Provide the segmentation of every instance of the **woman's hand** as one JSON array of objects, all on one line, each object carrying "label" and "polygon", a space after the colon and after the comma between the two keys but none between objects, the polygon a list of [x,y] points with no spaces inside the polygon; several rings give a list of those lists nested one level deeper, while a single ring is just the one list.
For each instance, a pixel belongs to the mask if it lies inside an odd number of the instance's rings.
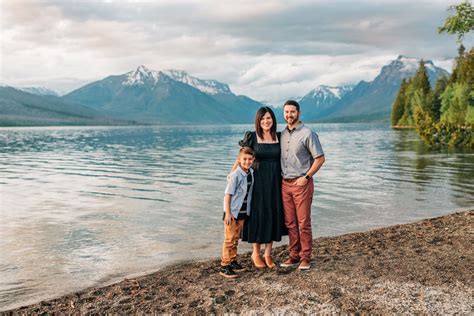
[{"label": "woman's hand", "polygon": [[234,219],[232,215],[230,214],[228,214],[226,213],[224,220],[225,225],[230,225]]}]

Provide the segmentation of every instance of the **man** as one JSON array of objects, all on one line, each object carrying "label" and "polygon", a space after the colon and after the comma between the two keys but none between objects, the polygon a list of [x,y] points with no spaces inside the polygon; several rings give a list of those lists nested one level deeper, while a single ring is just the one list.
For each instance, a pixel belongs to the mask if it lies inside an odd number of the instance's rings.
[{"label": "man", "polygon": [[306,270],[310,269],[312,246],[311,207],[314,189],[313,175],[318,171],[325,161],[324,154],[320,143],[317,134],[307,127],[299,120],[300,110],[299,104],[295,101],[289,100],[284,103],[284,118],[287,123],[287,127],[282,131],[280,140],[281,148],[282,188],[282,195],[284,210],[285,224],[288,228],[289,242],[289,258],[280,265],[283,267],[290,267],[298,265],[299,270]]}]

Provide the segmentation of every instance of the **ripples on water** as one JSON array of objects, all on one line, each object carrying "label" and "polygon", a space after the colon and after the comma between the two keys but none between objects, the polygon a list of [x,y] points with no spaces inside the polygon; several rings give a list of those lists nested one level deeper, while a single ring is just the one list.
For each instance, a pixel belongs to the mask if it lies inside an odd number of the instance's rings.
[{"label": "ripples on water", "polygon": [[[251,126],[236,125],[232,126],[164,127],[120,127],[0,128],[0,204],[1,210],[0,235],[0,308],[4,309],[123,277],[152,270],[174,261],[219,256],[222,236],[221,208],[225,178],[235,158],[238,141]],[[316,236],[333,235],[411,221],[474,207],[474,152],[434,152],[427,149],[413,131],[393,131],[382,125],[342,124],[320,124],[312,126],[317,130],[326,154],[326,163],[318,173],[313,206],[313,227]]]}]

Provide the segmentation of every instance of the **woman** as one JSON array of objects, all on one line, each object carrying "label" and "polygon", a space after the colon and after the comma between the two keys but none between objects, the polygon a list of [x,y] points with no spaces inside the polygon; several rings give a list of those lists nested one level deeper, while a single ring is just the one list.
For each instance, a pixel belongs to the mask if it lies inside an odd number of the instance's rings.
[{"label": "woman", "polygon": [[[239,143],[240,146],[247,146],[252,148],[255,154],[255,160],[253,165],[254,171],[254,184],[252,196],[251,213],[244,227],[243,231],[242,240],[247,241],[253,245],[252,261],[256,268],[275,267],[271,254],[273,243],[275,241],[281,241],[282,235],[286,235],[287,231],[284,223],[282,199],[281,196],[281,178],[279,133],[276,132],[277,125],[274,113],[269,107],[261,107],[256,111],[255,128],[254,132],[246,132],[243,139]],[[262,260],[260,252],[262,243],[264,246],[264,260]],[[235,163],[232,171],[238,166]]]}]

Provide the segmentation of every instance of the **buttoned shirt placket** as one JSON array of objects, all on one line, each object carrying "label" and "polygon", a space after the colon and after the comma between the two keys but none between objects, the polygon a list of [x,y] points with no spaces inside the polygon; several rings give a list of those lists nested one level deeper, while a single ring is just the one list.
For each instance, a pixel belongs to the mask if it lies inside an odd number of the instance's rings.
[{"label": "buttoned shirt placket", "polygon": [[[289,151],[291,139],[292,136],[294,131],[296,130],[296,127],[292,129],[291,130],[287,128],[289,136],[288,139],[286,146],[285,159],[285,170],[288,170],[288,163]],[[286,176],[287,174],[283,175]]]}]

